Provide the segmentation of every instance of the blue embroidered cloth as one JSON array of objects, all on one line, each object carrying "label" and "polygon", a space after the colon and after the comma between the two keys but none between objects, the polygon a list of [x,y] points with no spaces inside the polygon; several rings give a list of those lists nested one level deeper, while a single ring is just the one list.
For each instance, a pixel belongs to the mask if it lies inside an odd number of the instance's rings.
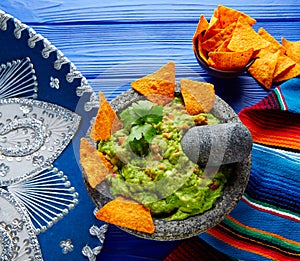
[{"label": "blue embroidered cloth", "polygon": [[[1,73],[0,77],[1,119],[1,128],[8,123],[19,119],[18,124],[23,124],[24,135],[20,132],[9,131],[8,134],[1,131],[0,188],[1,201],[0,212],[0,221],[3,225],[1,236],[1,243],[6,234],[8,239],[15,233],[19,240],[18,244],[13,241],[5,246],[6,251],[5,255],[10,260],[13,254],[9,249],[16,249],[15,255],[19,256],[21,260],[27,260],[34,255],[37,260],[87,260],[81,251],[87,245],[92,249],[102,244],[96,234],[92,235],[89,229],[94,225],[99,228],[104,225],[93,216],[94,205],[89,197],[82,181],[78,158],[79,138],[85,135],[91,118],[98,108],[88,107],[92,95],[91,87],[87,85],[85,78],[77,71],[75,66],[56,48],[31,28],[22,23],[8,14],[0,12],[1,23],[0,36],[1,45],[0,52]],[[15,157],[10,157],[9,151],[3,151],[7,143],[14,145],[38,142],[31,141],[30,130],[39,123],[47,133],[41,146],[30,153],[24,154],[20,153]],[[16,97],[24,98],[37,101],[36,105],[19,102],[9,105],[8,101]],[[28,240],[35,243],[35,252],[23,253],[26,245],[22,240]],[[73,128],[70,122],[65,123],[72,115],[81,117],[79,126]],[[20,222],[20,228],[11,230],[15,222]],[[55,137],[53,143],[50,147],[50,140]],[[43,163],[45,157],[49,157],[47,162]],[[44,168],[36,168],[40,163]],[[38,234],[38,244],[34,234]],[[30,126],[28,119],[34,122]],[[59,151],[59,155],[50,158]],[[67,136],[73,137],[72,142]],[[25,215],[27,219],[20,219]],[[40,105],[39,101],[45,102]]]},{"label": "blue embroidered cloth", "polygon": [[[147,255],[143,260],[159,260],[166,255],[176,246],[178,242],[156,242],[134,237],[111,225],[106,234],[107,225],[95,218],[93,214],[95,207],[87,192],[83,182],[79,160],[79,139],[85,135],[98,109],[98,102],[95,94],[82,74],[76,69],[75,65],[45,38],[38,34],[34,30],[8,14],[1,12],[0,42],[4,43],[0,49],[0,111],[1,127],[20,118],[25,127],[33,128],[37,124],[46,131],[43,141],[44,143],[30,153],[23,153],[14,158],[15,162],[10,163],[12,159],[4,151],[1,146],[0,169],[0,219],[1,225],[0,242],[5,242],[1,257],[11,260],[14,254],[22,260],[28,260],[33,257],[37,260],[55,261],[60,260],[94,260],[97,255],[100,260],[139,260],[147,247]],[[13,145],[18,137],[20,143],[26,144],[27,140],[33,146],[35,142],[30,140],[30,135],[23,137],[19,132],[8,135],[1,131],[1,143],[8,139]],[[13,100],[15,97],[24,98],[36,101],[38,105],[34,105]],[[71,116],[75,118],[80,117],[79,125],[73,128],[68,121]],[[111,242],[99,256],[106,235]],[[19,243],[10,240],[14,233],[18,237]],[[57,139],[53,139],[53,145],[49,140],[57,134]],[[28,160],[27,168],[21,163]],[[43,161],[49,153],[48,162]],[[26,246],[32,249],[26,252]],[[15,102],[17,106],[13,105],[7,105]],[[124,256],[123,251],[129,253]],[[45,166],[40,169],[38,165]],[[39,101],[45,102],[40,105]],[[32,125],[28,126],[30,120]],[[111,248],[112,245],[119,246]]]}]

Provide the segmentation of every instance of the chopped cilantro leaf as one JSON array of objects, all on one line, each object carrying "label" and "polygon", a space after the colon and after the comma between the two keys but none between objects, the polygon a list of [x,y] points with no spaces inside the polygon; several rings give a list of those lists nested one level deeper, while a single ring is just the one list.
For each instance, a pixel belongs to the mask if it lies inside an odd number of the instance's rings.
[{"label": "chopped cilantro leaf", "polygon": [[154,136],[156,135],[156,131],[154,126],[151,124],[156,124],[162,121],[163,106],[156,105],[151,102],[146,100],[142,100],[132,104],[133,105],[120,113],[120,118],[123,122],[125,128],[130,128],[130,133],[127,140],[131,147],[134,152],[140,155],[147,155],[149,148],[149,144]]},{"label": "chopped cilantro leaf", "polygon": [[146,124],[144,125],[137,125],[132,127],[130,131],[130,133],[127,139],[128,139],[129,142],[133,141],[135,138],[137,141],[142,139],[143,137],[147,142],[151,142],[152,138],[155,136],[156,132],[155,128],[150,124]]},{"label": "chopped cilantro leaf", "polygon": [[153,107],[153,103],[149,101],[145,100],[142,100],[132,104],[132,107],[135,113],[141,117],[143,117],[148,114],[149,114],[149,112],[152,108]]},{"label": "chopped cilantro leaf", "polygon": [[153,123],[157,124],[158,123],[162,120],[163,106],[156,105],[149,101],[145,100],[142,100],[132,104],[132,106],[121,112],[120,117],[124,124],[124,127],[129,127],[135,125],[142,125],[146,123]]},{"label": "chopped cilantro leaf", "polygon": [[125,128],[129,127],[130,126],[135,125],[137,120],[140,118],[134,111],[132,107],[130,107],[125,110],[121,112],[120,117],[120,118],[123,122]]}]

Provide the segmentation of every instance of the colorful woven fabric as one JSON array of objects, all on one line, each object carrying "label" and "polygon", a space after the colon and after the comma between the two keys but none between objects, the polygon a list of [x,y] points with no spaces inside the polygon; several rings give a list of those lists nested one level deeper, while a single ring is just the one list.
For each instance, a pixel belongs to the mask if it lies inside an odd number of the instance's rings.
[{"label": "colorful woven fabric", "polygon": [[300,260],[300,155],[299,151],[300,147],[300,79],[292,79],[274,90],[268,96],[258,103],[241,111],[239,115],[244,123],[250,130],[253,136],[254,143],[252,153],[252,167],[249,182],[242,198],[235,209],[218,225],[198,236],[215,248],[230,256],[244,261],[277,260],[287,261]]},{"label": "colorful woven fabric", "polygon": [[242,199],[237,206],[223,222],[200,236],[203,239],[221,251],[231,256],[244,260],[300,260],[300,204],[299,200],[300,192],[300,154],[271,148],[260,145],[254,144],[253,151],[253,163],[250,180]]},{"label": "colorful woven fabric", "polygon": [[295,78],[286,82],[279,87],[275,88],[273,92],[258,103],[253,106],[245,108],[238,114],[241,120],[249,129],[253,137],[253,141],[262,144],[285,148],[300,149],[300,113],[300,78]]}]

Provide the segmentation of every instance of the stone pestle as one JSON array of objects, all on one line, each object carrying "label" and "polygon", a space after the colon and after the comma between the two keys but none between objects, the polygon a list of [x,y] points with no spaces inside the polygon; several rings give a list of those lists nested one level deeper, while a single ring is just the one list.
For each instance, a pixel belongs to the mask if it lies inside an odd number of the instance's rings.
[{"label": "stone pestle", "polygon": [[197,126],[190,128],[184,135],[181,141],[182,148],[184,152],[189,158],[192,161],[202,166],[219,166],[223,164],[227,164],[239,162],[248,157],[251,152],[252,146],[252,137],[248,129],[241,123],[224,123],[220,124]]}]

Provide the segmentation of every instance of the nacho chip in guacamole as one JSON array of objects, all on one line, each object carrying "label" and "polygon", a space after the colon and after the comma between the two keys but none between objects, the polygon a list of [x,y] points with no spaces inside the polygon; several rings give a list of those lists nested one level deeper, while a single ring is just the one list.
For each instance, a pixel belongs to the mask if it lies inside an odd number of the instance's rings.
[{"label": "nacho chip in guacamole", "polygon": [[189,114],[192,115],[198,114],[204,112],[208,112],[212,109],[214,105],[215,97],[214,85],[206,82],[199,82],[183,78],[180,82],[181,91],[186,109]]},{"label": "nacho chip in guacamole", "polygon": [[113,165],[106,157],[91,144],[89,142],[86,138],[81,138],[80,143],[80,162],[87,177],[89,183],[92,188],[94,188],[104,180],[108,174],[112,172]]},{"label": "nacho chip in guacamole", "polygon": [[154,224],[151,215],[150,210],[141,204],[131,200],[122,197],[118,197],[104,205],[96,214],[96,218],[103,221],[122,227],[146,233],[153,234],[155,230]]},{"label": "nacho chip in guacamole", "polygon": [[121,123],[118,118],[115,112],[112,108],[102,92],[99,92],[100,105],[94,122],[91,129],[90,137],[93,141],[108,140],[110,137],[112,133],[113,133],[121,127]]},{"label": "nacho chip in guacamole", "polygon": [[164,105],[174,98],[175,86],[175,62],[170,62],[165,65],[160,68],[160,69],[153,73],[143,77],[131,83],[132,88],[141,94],[145,96],[151,101],[160,105]]}]

